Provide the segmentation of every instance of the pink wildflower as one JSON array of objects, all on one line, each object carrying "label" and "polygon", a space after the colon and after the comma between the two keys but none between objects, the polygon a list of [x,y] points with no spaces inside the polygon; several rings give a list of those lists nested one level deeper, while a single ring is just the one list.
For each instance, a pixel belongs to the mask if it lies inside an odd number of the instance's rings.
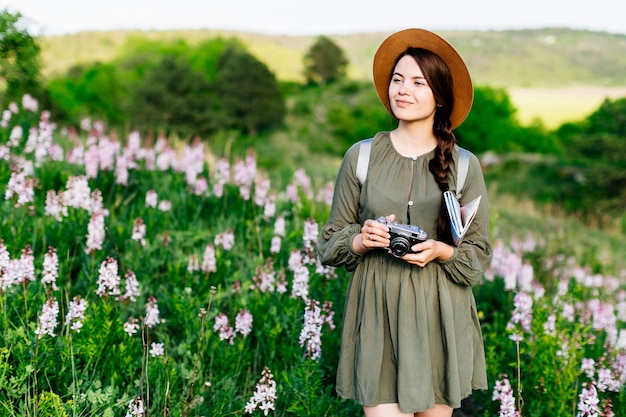
[{"label": "pink wildflower", "polygon": [[43,272],[42,283],[50,285],[53,290],[57,290],[58,288],[56,284],[56,281],[58,277],[58,271],[59,263],[58,258],[55,247],[49,247],[48,252],[44,255],[43,268]]},{"label": "pink wildflower", "polygon": [[105,236],[105,232],[104,213],[99,211],[92,214],[92,215],[88,224],[88,231],[85,252],[89,255],[92,251],[101,250],[104,242]]},{"label": "pink wildflower", "polygon": [[498,417],[517,417],[521,414],[515,409],[515,400],[512,388],[506,375],[501,375],[502,379],[496,381],[492,397],[492,401],[500,401],[500,407]]},{"label": "pink wildflower", "polygon": [[140,243],[141,247],[146,245],[145,235],[146,237],[146,226],[142,218],[136,218],[133,223],[131,239]]},{"label": "pink wildflower", "polygon": [[250,199],[251,188],[256,175],[256,157],[253,153],[249,153],[244,160],[237,160],[234,166],[233,182],[240,187],[240,196],[246,201]]},{"label": "pink wildflower", "polygon": [[253,277],[253,284],[251,285],[251,289],[255,289],[257,288],[263,293],[270,292],[270,293],[274,292],[275,288],[275,282],[276,274],[271,263],[268,259],[264,266],[257,267],[255,275]]},{"label": "pink wildflower", "polygon": [[58,221],[62,221],[62,217],[68,217],[68,209],[63,200],[64,193],[60,190],[58,193],[53,190],[49,190],[46,195],[45,208],[44,214],[48,216],[54,217]]},{"label": "pink wildflower", "polygon": [[71,324],[71,329],[79,333],[83,325],[85,318],[84,314],[86,310],[87,306],[87,301],[77,296],[69,303],[68,310],[69,310],[66,316],[65,325]]},{"label": "pink wildflower", "polygon": [[297,203],[301,200],[298,193],[298,189],[296,185],[292,183],[288,183],[286,191],[287,197],[292,203]]},{"label": "pink wildflower", "polygon": [[128,270],[124,276],[125,280],[125,292],[120,299],[125,300],[129,300],[135,302],[140,295],[140,285],[135,274],[132,270]]},{"label": "pink wildflower", "polygon": [[164,354],[164,344],[162,343],[157,343],[153,342],[152,344],[151,342],[151,348],[149,352],[152,357],[163,356]]},{"label": "pink wildflower", "polygon": [[66,184],[66,191],[64,192],[63,201],[67,207],[84,209],[89,210],[91,209],[91,190],[88,183],[87,177],[83,176],[77,177],[69,177],[69,178]]},{"label": "pink wildflower", "polygon": [[599,401],[596,388],[594,384],[584,383],[581,394],[579,394],[578,412],[576,417],[595,417],[599,416],[600,409],[598,405]]},{"label": "pink wildflower", "polygon": [[145,411],[144,410],[144,406],[141,397],[135,397],[135,398],[131,400],[128,406],[128,409],[125,417],[143,417]]},{"label": "pink wildflower", "polygon": [[275,216],[276,212],[276,204],[275,202],[276,198],[275,194],[271,193],[273,194],[268,195],[263,206],[264,212],[263,214],[265,218],[271,218]]},{"label": "pink wildflower", "polygon": [[46,302],[43,307],[42,312],[39,317],[39,323],[37,328],[34,333],[38,335],[38,339],[42,338],[46,334],[53,337],[55,336],[54,329],[58,323],[57,319],[59,312],[59,308],[58,303],[55,298],[49,298]]},{"label": "pink wildflower", "polygon": [[202,272],[206,273],[215,272],[217,271],[216,257],[214,245],[208,244],[205,248],[203,256],[203,261],[201,267]]},{"label": "pink wildflower", "polygon": [[222,158],[217,161],[215,171],[213,185],[213,193],[217,198],[222,197],[224,185],[230,180],[230,164],[226,159]]},{"label": "pink wildflower", "polygon": [[34,202],[34,187],[36,182],[33,178],[28,178],[25,172],[12,172],[5,193],[5,200],[9,200],[16,195],[17,199],[15,206],[17,207]]},{"label": "pink wildflower", "polygon": [[274,234],[278,236],[283,237],[285,236],[285,218],[282,216],[280,216],[276,218],[274,225]]},{"label": "pink wildflower", "polygon": [[215,332],[219,331],[220,340],[226,340],[230,345],[234,344],[235,333],[233,329],[228,322],[228,317],[223,313],[219,313],[215,318],[215,323],[213,328]]},{"label": "pink wildflower", "polygon": [[192,254],[189,259],[187,267],[187,271],[190,273],[200,270],[199,262],[197,256],[194,254]]},{"label": "pink wildflower", "polygon": [[291,296],[295,298],[300,296],[304,301],[308,300],[309,291],[309,287],[310,273],[307,267],[301,264],[294,272],[294,278],[293,280]]},{"label": "pink wildflower", "polygon": [[271,372],[268,367],[264,367],[261,378],[256,385],[256,390],[245,407],[245,412],[252,414],[257,409],[263,411],[264,415],[267,416],[271,410],[275,410],[274,402],[277,398],[276,391],[276,385]]},{"label": "pink wildflower", "polygon": [[25,110],[29,111],[34,112],[34,113],[38,111],[38,100],[34,98],[29,94],[24,94],[22,97],[22,108]]},{"label": "pink wildflower", "polygon": [[255,184],[255,188],[254,203],[258,206],[263,207],[268,199],[268,195],[271,188],[271,184],[269,179],[268,178],[257,180]]},{"label": "pink wildflower", "polygon": [[221,246],[226,250],[231,250],[234,244],[234,234],[232,230],[228,230],[228,231],[221,233],[220,233],[215,237],[214,244],[217,246]]},{"label": "pink wildflower", "polygon": [[327,205],[330,206],[332,203],[332,201],[334,193],[334,186],[332,182],[327,182],[324,188],[318,191],[317,200],[323,202]]},{"label": "pink wildflower", "polygon": [[235,319],[235,331],[239,333],[244,337],[248,335],[252,330],[253,317],[251,313],[247,310],[241,310],[237,315]]},{"label": "pink wildflower", "polygon": [[158,195],[155,190],[149,190],[146,194],[145,201],[146,207],[152,208],[156,208],[157,206],[158,199]]},{"label": "pink wildflower", "polygon": [[149,328],[153,327],[160,323],[160,316],[159,318],[160,313],[158,307],[157,301],[155,297],[151,296],[148,300],[148,302],[146,305],[146,316],[144,320],[144,324]]},{"label": "pink wildflower", "polygon": [[128,185],[129,171],[128,169],[130,164],[129,157],[126,155],[120,155],[116,157],[115,170],[115,183],[121,185],[126,186]]},{"label": "pink wildflower", "polygon": [[107,257],[101,264],[99,270],[98,287],[95,293],[101,297],[109,295],[119,295],[120,291],[119,287],[120,283],[120,278],[118,274],[118,265],[116,260],[111,257]]},{"label": "pink wildflower", "polygon": [[595,363],[594,359],[588,358],[583,358],[582,361],[581,365],[581,369],[585,374],[588,378],[593,379],[593,378],[595,374]]},{"label": "pink wildflower", "polygon": [[313,246],[317,241],[319,232],[318,231],[318,224],[313,219],[309,219],[305,221],[304,228],[303,239],[305,248],[309,249],[313,248]]},{"label": "pink wildflower", "polygon": [[163,212],[167,212],[171,210],[172,206],[170,201],[168,200],[161,200],[158,205],[158,209]]},{"label": "pink wildflower", "polygon": [[138,319],[132,317],[129,321],[125,322],[123,326],[124,330],[128,335],[129,337],[136,333],[137,333],[140,327],[138,323]]},{"label": "pink wildflower", "polygon": [[34,256],[31,248],[28,244],[22,251],[21,255],[18,261],[19,265],[19,272],[15,279],[15,283],[26,283],[29,281],[35,281],[35,275]]},{"label": "pink wildflower", "polygon": [[301,346],[306,345],[306,354],[311,360],[316,360],[321,356],[322,352],[321,345],[322,347],[321,334],[322,326],[324,322],[321,316],[321,310],[319,306],[319,302],[315,300],[310,300],[305,307],[304,320],[304,326],[300,333],[299,342]]},{"label": "pink wildflower", "polygon": [[531,333],[532,313],[533,300],[529,294],[522,292],[518,292],[514,298],[514,310],[510,321],[507,325],[507,329],[514,333],[513,337],[521,338],[522,336],[517,330],[517,325],[519,324],[523,332],[527,333]]},{"label": "pink wildflower", "polygon": [[271,241],[270,253],[275,254],[279,253],[281,248],[281,237],[277,235],[273,237]]}]

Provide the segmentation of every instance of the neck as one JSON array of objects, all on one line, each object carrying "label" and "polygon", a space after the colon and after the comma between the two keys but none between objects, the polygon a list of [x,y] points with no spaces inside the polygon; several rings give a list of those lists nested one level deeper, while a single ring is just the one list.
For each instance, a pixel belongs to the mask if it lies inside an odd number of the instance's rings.
[{"label": "neck", "polygon": [[431,151],[437,146],[437,140],[432,131],[432,125],[418,124],[420,125],[402,123],[402,121],[396,129],[391,132],[391,139],[394,146],[401,155],[409,157],[418,156],[422,155]]}]

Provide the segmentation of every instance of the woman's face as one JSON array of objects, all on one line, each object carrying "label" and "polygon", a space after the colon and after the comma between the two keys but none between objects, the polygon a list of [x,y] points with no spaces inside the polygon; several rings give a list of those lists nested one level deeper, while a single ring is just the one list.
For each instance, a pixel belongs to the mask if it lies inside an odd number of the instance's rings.
[{"label": "woman's face", "polygon": [[401,121],[409,122],[428,121],[434,124],[434,116],[436,108],[436,102],[431,88],[428,84],[420,68],[414,58],[410,56],[404,56],[398,61],[391,78],[388,91],[391,110],[396,118]]}]

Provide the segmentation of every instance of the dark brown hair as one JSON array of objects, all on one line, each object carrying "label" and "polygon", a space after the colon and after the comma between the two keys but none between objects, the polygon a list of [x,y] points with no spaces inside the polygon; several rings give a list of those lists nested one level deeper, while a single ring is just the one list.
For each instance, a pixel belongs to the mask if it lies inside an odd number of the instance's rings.
[{"label": "dark brown hair", "polygon": [[452,151],[456,142],[456,139],[451,129],[450,115],[454,106],[454,98],[452,86],[452,78],[448,67],[440,57],[432,52],[422,48],[414,48],[410,47],[396,59],[396,64],[403,56],[409,56],[415,59],[433,93],[437,106],[434,117],[433,133],[437,140],[434,158],[429,161],[429,168],[436,180],[442,192],[442,202],[437,227],[437,235],[440,240],[451,243],[451,234],[448,215],[443,200],[443,192],[449,189],[448,176],[452,159]]}]

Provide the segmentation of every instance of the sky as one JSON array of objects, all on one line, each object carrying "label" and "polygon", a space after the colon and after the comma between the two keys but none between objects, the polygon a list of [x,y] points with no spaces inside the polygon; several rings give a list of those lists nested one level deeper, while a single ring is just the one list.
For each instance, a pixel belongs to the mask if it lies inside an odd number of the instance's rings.
[{"label": "sky", "polygon": [[188,29],[224,29],[276,35],[335,35],[368,32],[391,32],[411,27],[419,27],[431,30],[495,30],[561,27],[626,34],[626,0],[432,0],[428,1],[408,0],[375,1],[371,0],[100,0],[0,0],[0,8],[21,13],[31,34],[41,36],[70,34],[85,31],[102,31],[124,29],[153,30]]}]

